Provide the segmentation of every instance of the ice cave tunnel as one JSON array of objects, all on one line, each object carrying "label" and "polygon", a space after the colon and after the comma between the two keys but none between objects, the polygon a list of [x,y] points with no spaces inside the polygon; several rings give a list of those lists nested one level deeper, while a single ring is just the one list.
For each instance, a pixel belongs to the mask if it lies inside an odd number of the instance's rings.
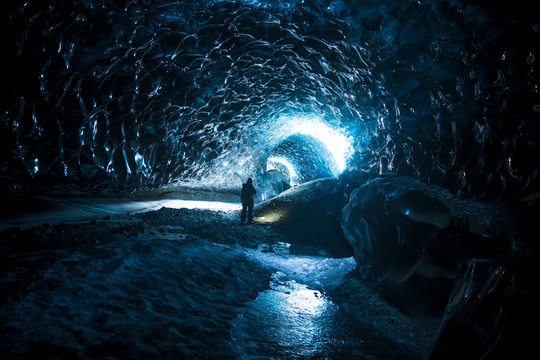
[{"label": "ice cave tunnel", "polygon": [[[48,358],[170,359],[491,359],[528,358],[534,353],[538,303],[536,273],[540,187],[540,109],[539,82],[540,16],[527,3],[493,0],[133,0],[13,1],[0,4],[3,36],[0,141],[0,185],[2,200],[0,231],[0,358],[5,359]],[[240,226],[240,189],[250,176],[256,188],[253,224]]]}]

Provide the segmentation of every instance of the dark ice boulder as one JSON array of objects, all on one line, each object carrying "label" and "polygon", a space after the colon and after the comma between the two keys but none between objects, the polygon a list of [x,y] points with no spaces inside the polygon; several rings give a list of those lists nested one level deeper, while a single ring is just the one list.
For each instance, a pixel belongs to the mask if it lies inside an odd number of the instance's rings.
[{"label": "dark ice boulder", "polygon": [[440,229],[447,227],[450,223],[451,217],[449,210],[442,204],[440,202],[425,195],[421,192],[413,190],[405,193],[397,200],[396,205],[403,215],[414,221],[435,226]]},{"label": "dark ice boulder", "polygon": [[351,194],[349,203],[343,208],[341,223],[346,237],[353,247],[359,269],[365,276],[374,278],[380,281],[404,282],[414,274],[430,277],[455,278],[458,270],[468,259],[479,255],[488,256],[506,246],[504,235],[510,230],[501,229],[507,225],[501,209],[474,201],[462,199],[439,187],[425,184],[407,177],[383,177],[374,180],[354,190]]},{"label": "dark ice boulder", "polygon": [[[405,308],[411,303],[437,300],[441,309],[441,325],[432,343],[429,357],[436,359],[481,358],[498,351],[507,355],[515,351],[515,346],[507,348],[508,344],[516,344],[525,331],[518,324],[528,318],[531,277],[531,261],[528,257],[523,233],[517,229],[513,212],[508,208],[460,198],[437,186],[428,185],[407,177],[387,177],[376,178],[351,192],[349,203],[343,208],[341,223],[346,237],[353,247],[359,271],[364,279],[373,280],[394,303]],[[512,317],[519,320],[509,321]]]}]

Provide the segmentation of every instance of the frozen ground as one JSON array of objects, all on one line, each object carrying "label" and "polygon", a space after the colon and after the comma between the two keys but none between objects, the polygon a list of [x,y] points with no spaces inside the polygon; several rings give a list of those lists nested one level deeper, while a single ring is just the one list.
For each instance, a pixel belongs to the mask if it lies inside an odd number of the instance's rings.
[{"label": "frozen ground", "polygon": [[129,211],[101,213],[56,224],[48,223],[38,227],[13,228],[1,233],[0,357],[9,359],[32,358],[137,358],[266,359],[270,358],[393,359],[418,359],[427,349],[438,322],[436,318],[412,318],[390,306],[352,276],[355,265],[352,257],[338,258],[324,249],[295,244],[271,224],[238,225],[238,211],[216,211],[205,209],[163,208],[139,213],[131,207]]},{"label": "frozen ground", "polygon": [[0,210],[0,231],[15,227],[26,228],[40,225],[46,223],[53,225],[68,222],[79,222],[109,215],[122,215],[130,213],[139,213],[159,209],[163,207],[174,208],[197,208],[230,211],[240,209],[241,205],[238,202],[238,195],[210,190],[175,187],[140,191],[124,196],[89,196],[85,194],[65,196],[47,196],[15,197],[3,199],[4,205]]}]

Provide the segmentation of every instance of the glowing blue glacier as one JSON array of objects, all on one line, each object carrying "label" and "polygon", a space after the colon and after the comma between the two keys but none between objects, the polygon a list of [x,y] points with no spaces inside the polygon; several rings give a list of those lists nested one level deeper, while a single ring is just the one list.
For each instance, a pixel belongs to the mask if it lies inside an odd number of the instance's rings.
[{"label": "glowing blue glacier", "polygon": [[[537,24],[518,8],[507,11],[502,3],[486,9],[479,5],[452,1],[383,1],[379,3],[348,1],[158,1],[153,5],[137,0],[120,7],[108,2],[78,0],[66,5],[14,1],[4,6],[9,18],[6,35],[6,80],[10,90],[3,101],[2,172],[9,190],[46,186],[64,189],[74,186],[82,190],[129,189],[180,184],[213,187],[235,187],[249,176],[264,177],[267,159],[281,143],[293,135],[309,136],[325,144],[336,165],[330,176],[354,171],[369,176],[389,172],[409,176],[462,193],[532,192],[540,179],[531,160],[538,150],[532,147],[538,97],[535,47]],[[331,169],[330,159],[323,159]]]}]

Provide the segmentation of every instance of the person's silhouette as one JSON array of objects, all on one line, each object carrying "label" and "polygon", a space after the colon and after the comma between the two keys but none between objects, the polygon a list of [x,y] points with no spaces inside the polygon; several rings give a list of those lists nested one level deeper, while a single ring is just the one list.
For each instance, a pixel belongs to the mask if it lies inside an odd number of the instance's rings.
[{"label": "person's silhouette", "polygon": [[251,224],[253,219],[253,213],[254,199],[253,197],[256,193],[256,191],[252,183],[253,183],[252,178],[248,178],[246,184],[245,182],[242,186],[241,198],[242,206],[240,224],[244,224],[246,217],[246,211],[247,213],[247,224]]}]

